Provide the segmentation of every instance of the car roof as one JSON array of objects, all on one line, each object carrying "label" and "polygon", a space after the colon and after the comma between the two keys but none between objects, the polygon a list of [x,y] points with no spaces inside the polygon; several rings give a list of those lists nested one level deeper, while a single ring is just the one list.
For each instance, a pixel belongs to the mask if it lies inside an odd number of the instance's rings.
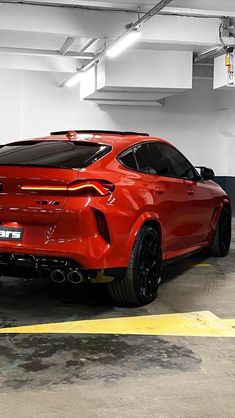
[{"label": "car roof", "polygon": [[168,143],[167,141],[161,138],[157,137],[148,136],[148,134],[135,133],[129,132],[122,133],[117,132],[93,131],[77,131],[78,132],[75,139],[69,139],[67,135],[70,132],[75,132],[75,131],[67,131],[62,133],[58,132],[53,134],[49,136],[35,138],[31,138],[30,140],[37,141],[67,141],[71,140],[80,142],[83,141],[89,143],[97,143],[103,145],[111,145],[114,151],[119,152],[133,145],[143,142],[159,141],[160,142]]}]

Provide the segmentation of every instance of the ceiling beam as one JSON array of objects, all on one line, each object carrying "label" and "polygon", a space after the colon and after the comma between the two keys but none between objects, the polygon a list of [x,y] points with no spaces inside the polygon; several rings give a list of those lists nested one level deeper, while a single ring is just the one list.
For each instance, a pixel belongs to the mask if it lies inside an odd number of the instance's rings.
[{"label": "ceiling beam", "polygon": [[65,76],[64,73],[70,73],[75,72],[79,62],[75,59],[62,56],[42,56],[20,55],[11,54],[0,52],[0,68],[7,69],[34,71],[43,71],[57,73],[61,73],[63,78]]},{"label": "ceiling beam", "polygon": [[72,45],[75,41],[76,38],[74,37],[68,37],[65,41],[61,48],[60,49],[59,53],[64,56],[68,50]]},{"label": "ceiling beam", "polygon": [[122,13],[97,11],[65,8],[43,7],[39,7],[35,10],[35,6],[12,4],[4,4],[0,3],[0,30],[13,31],[41,33],[60,35],[73,38],[74,37],[87,38],[95,39],[93,38],[103,39],[103,37],[114,37],[129,23],[136,20],[138,14],[134,13]]},{"label": "ceiling beam", "polygon": [[166,15],[172,15],[190,17],[194,17],[215,18],[221,18],[225,16],[235,17],[235,11],[223,10],[218,10],[198,9],[191,8],[171,7],[166,7],[161,13],[161,14]]},{"label": "ceiling beam", "polygon": [[219,56],[225,54],[225,49],[223,45],[216,47],[209,50],[203,52],[194,56],[194,63],[198,63],[205,59],[214,58]]},{"label": "ceiling beam", "polygon": [[141,41],[146,42],[165,43],[175,45],[198,45],[207,48],[220,44],[219,33],[220,19],[193,18],[168,16],[154,16],[141,30]]},{"label": "ceiling beam", "polygon": [[[89,10],[65,9],[49,7],[38,7],[36,14],[34,6],[18,5],[0,4],[0,30],[41,33],[64,36],[69,39],[66,43],[77,37],[95,39],[113,39],[119,35],[127,24],[136,21],[137,14],[131,13],[100,12]],[[172,44],[181,43],[196,45],[205,45],[205,48],[219,44],[218,29],[220,23],[218,19],[193,18],[155,15],[151,19],[142,29],[142,41]],[[166,6],[163,10],[167,10]]]},{"label": "ceiling beam", "polygon": [[74,51],[70,51],[66,52],[63,56],[60,52],[61,51],[52,50],[36,49],[26,48],[6,47],[0,47],[0,52],[12,54],[22,55],[41,56],[62,56],[65,58],[72,58],[84,60],[89,60],[93,59],[94,55],[93,53],[88,53],[84,52],[82,53]]},{"label": "ceiling beam", "polygon": [[[143,4],[137,8],[137,4],[129,1],[114,1],[110,2],[109,0],[103,1],[94,2],[81,0],[70,0],[66,2],[63,0],[0,0],[0,4],[15,4],[36,6],[43,7],[48,7],[68,9],[77,9],[96,10],[119,12],[136,12],[146,13],[154,2],[155,1],[151,1],[147,6]],[[166,7],[165,9],[160,11],[159,14],[176,15],[180,16],[209,17],[213,18],[218,17],[223,17],[227,16],[231,17],[235,17],[235,10],[225,10],[206,9],[178,7]]]},{"label": "ceiling beam", "polygon": [[83,53],[84,52],[96,42],[98,40],[95,38],[88,40],[80,50],[80,53]]}]

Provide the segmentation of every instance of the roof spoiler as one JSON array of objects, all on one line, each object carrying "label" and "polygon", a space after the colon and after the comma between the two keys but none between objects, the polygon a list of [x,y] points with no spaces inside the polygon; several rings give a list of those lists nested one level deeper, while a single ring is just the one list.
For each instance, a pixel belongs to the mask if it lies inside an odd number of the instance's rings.
[{"label": "roof spoiler", "polygon": [[[73,130],[73,131],[78,133],[79,134],[108,134],[126,136],[131,135],[135,135],[148,137],[149,135],[148,133],[144,133],[124,131],[125,132],[119,131],[100,130]],[[51,132],[50,135],[64,135],[68,134],[71,130],[66,130],[68,131],[63,131]]]}]

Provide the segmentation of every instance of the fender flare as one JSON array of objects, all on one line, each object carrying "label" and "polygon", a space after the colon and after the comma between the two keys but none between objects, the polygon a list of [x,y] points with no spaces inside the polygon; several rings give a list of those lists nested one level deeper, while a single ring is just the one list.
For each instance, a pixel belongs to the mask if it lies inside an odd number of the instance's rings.
[{"label": "fender flare", "polygon": [[224,197],[224,199],[222,199],[218,207],[218,208],[214,221],[214,225],[212,225],[216,228],[218,222],[222,211],[225,205],[229,206],[231,211],[231,202],[229,198],[228,197]]},{"label": "fender flare", "polygon": [[144,212],[138,217],[133,226],[128,238],[127,242],[125,246],[125,252],[127,259],[128,263],[137,237],[139,232],[146,223],[150,222],[155,223],[159,233],[161,241],[162,241],[162,227],[158,216],[156,212]]},{"label": "fender flare", "polygon": [[210,246],[211,245],[216,229],[218,223],[220,218],[221,213],[225,205],[229,206],[231,211],[231,215],[232,217],[232,213],[231,202],[228,196],[226,196],[222,199],[221,200],[219,206],[217,207],[213,216],[212,217],[211,221],[210,230],[208,238],[208,242]]}]

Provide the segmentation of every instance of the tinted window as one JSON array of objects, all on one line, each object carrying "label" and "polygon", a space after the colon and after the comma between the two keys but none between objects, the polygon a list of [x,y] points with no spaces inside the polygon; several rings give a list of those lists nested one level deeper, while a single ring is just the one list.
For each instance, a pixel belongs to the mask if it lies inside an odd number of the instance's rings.
[{"label": "tinted window", "polygon": [[145,143],[136,147],[135,152],[140,171],[144,172],[144,173],[160,175],[165,176],[173,176],[173,171],[172,166],[169,161],[167,157],[160,147],[160,143],[156,142],[151,143]]},{"label": "tinted window", "polygon": [[174,172],[174,176],[178,178],[182,178],[195,179],[195,172],[192,166],[189,162],[178,150],[171,146],[167,144],[161,143],[161,147],[166,156],[173,168]]},{"label": "tinted window", "polygon": [[133,151],[134,150],[130,149],[119,157],[120,162],[126,167],[132,169],[137,170],[137,168],[136,161],[134,156]]},{"label": "tinted window", "polygon": [[111,147],[94,143],[77,142],[67,141],[26,141],[22,142],[16,143],[6,145],[0,148],[0,165],[18,165],[43,166],[65,168],[81,168],[86,167],[104,155],[111,150]]}]

